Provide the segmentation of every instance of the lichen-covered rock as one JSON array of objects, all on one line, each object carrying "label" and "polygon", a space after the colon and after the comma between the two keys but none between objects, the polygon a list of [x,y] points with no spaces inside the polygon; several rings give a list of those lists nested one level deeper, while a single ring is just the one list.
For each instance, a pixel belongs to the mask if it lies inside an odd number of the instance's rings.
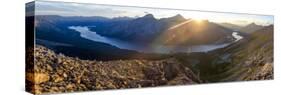
[{"label": "lichen-covered rock", "polygon": [[50,77],[49,78],[49,74],[43,73],[28,73],[26,74],[27,76],[27,80],[34,83],[35,84],[39,84],[49,81]]}]

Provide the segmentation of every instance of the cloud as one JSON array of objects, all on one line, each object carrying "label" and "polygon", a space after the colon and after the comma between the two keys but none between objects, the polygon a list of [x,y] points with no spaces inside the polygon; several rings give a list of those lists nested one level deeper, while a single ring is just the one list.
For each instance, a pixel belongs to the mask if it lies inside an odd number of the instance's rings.
[{"label": "cloud", "polygon": [[148,8],[136,7],[116,6],[108,5],[88,4],[74,3],[56,2],[40,1],[36,1],[36,15],[50,15],[71,16],[100,16],[112,18],[117,17],[125,17],[123,16],[132,17],[140,17],[145,15],[149,13],[153,14],[155,18],[164,18],[174,16],[178,14],[182,15],[186,18],[199,18],[206,19],[213,22],[229,22],[231,23],[245,25],[253,22],[257,24],[264,25],[273,24],[273,16],[263,15],[240,14],[231,13],[213,12],[196,11],[174,10],[170,9]]},{"label": "cloud", "polygon": [[70,16],[104,16],[109,17],[118,16],[118,15],[126,13],[126,11],[115,10],[108,6],[94,5],[83,4],[69,3],[53,2],[37,1],[36,4],[36,14],[39,15],[53,15]]}]

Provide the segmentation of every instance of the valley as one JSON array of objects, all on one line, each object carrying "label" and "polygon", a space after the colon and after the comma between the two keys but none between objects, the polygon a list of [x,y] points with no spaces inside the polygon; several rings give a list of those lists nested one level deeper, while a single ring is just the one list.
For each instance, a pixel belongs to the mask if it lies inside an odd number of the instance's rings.
[{"label": "valley", "polygon": [[[92,60],[83,60],[76,57],[70,57],[56,53],[52,50],[40,45],[36,45],[35,49],[35,64],[31,63],[29,64],[34,66],[34,68],[28,70],[29,73],[33,72],[35,74],[27,74],[27,80],[30,80],[29,84],[34,84],[35,86],[31,88],[36,93],[43,93],[47,92],[49,93],[68,92],[77,91],[100,90],[132,88],[138,88],[159,86],[180,85],[186,85],[208,83],[257,80],[269,80],[273,79],[273,46],[272,40],[273,26],[269,26],[254,33],[254,35],[249,38],[240,40],[235,43],[220,49],[212,51],[200,53],[201,52],[187,53],[180,53],[170,54],[169,57],[163,57],[159,59],[150,60],[148,59],[126,59],[106,61]],[[33,75],[40,76],[38,79]],[[31,52],[34,48],[30,48]],[[36,80],[33,80],[34,76]]]},{"label": "valley", "polygon": [[232,36],[236,39],[232,42],[220,44],[202,45],[184,46],[168,46],[161,44],[147,45],[149,44],[139,44],[127,41],[120,40],[115,38],[111,38],[102,36],[93,31],[89,30],[90,29],[86,26],[72,26],[68,28],[71,29],[72,29],[80,33],[81,37],[94,41],[110,44],[110,45],[115,46],[121,49],[133,50],[135,51],[147,53],[160,53],[164,54],[175,53],[186,52],[184,53],[199,52],[206,52],[211,51],[216,49],[225,47],[233,43],[242,39],[243,37],[237,34],[239,33],[233,31]]}]

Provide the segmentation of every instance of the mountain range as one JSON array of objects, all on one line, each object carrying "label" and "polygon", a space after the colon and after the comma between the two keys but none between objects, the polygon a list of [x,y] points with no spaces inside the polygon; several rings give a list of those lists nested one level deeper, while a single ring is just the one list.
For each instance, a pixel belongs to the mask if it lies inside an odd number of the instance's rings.
[{"label": "mountain range", "polygon": [[[156,40],[161,34],[165,34],[165,32],[170,31],[169,28],[175,26],[180,25],[183,27],[177,27],[177,29],[173,29],[175,32],[175,34],[179,32],[179,30],[186,32],[186,36],[199,36],[204,39],[204,41],[200,41],[195,37],[188,41],[183,43],[188,45],[207,44],[211,44],[221,42],[230,42],[231,34],[233,31],[229,29],[220,26],[215,23],[210,22],[206,21],[203,23],[205,27],[201,27],[195,20],[191,19],[186,19],[182,16],[178,14],[172,17],[166,18],[156,19],[152,14],[148,14],[144,16],[137,18],[122,17],[118,18],[108,18],[95,16],[93,17],[64,17],[52,15],[40,16],[36,16],[36,21],[40,24],[47,27],[51,26],[46,22],[49,22],[56,25],[57,28],[66,28],[70,26],[95,26],[93,27],[88,27],[93,31],[94,31],[100,35],[113,38],[121,39],[121,40],[144,44],[151,43]],[[201,32],[198,34],[191,32],[187,32],[195,28],[202,28]],[[181,24],[188,21],[192,21],[189,23]],[[182,28],[186,26],[185,30]],[[60,32],[66,32],[65,30]]]},{"label": "mountain range", "polygon": [[265,26],[254,24],[256,23],[251,23],[245,26],[242,26],[229,23],[217,23],[220,25],[227,28],[231,29],[235,31],[239,31],[243,33],[250,34],[256,31],[265,27]]},{"label": "mountain range", "polygon": [[249,34],[261,29],[265,27],[264,26],[258,25],[254,23],[250,23],[252,24],[249,24],[246,26],[240,29],[241,32],[248,33]]},{"label": "mountain range", "polygon": [[242,26],[237,25],[229,23],[228,23],[224,22],[226,23],[217,23],[222,26],[233,30],[238,31],[242,28],[244,27]]},{"label": "mountain range", "polygon": [[[128,59],[127,55],[142,55],[140,56],[134,56],[134,58],[148,58],[157,59],[167,55],[151,54],[146,54],[140,53],[136,51],[123,49],[113,46],[107,43],[98,42],[94,41],[81,37],[79,32],[68,28],[71,26],[87,26],[91,31],[95,32],[100,35],[106,37],[114,38],[133,43],[142,44],[144,45],[149,44],[172,45],[179,46],[206,45],[213,45],[227,43],[231,42],[235,40],[231,34],[236,31],[216,23],[206,20],[200,21],[192,19],[185,19],[182,15],[177,15],[170,17],[166,18],[156,19],[152,14],[148,14],[142,17],[134,18],[127,17],[109,18],[96,16],[90,17],[65,17],[53,15],[44,15],[36,16],[35,20],[36,38],[36,43],[42,45],[46,46],[52,49],[56,52],[64,53],[69,56],[82,58],[83,59],[98,59],[103,60],[124,59]],[[244,27],[240,29],[258,30],[254,27],[259,25],[251,24],[247,26],[254,28],[250,28]],[[111,58],[105,57],[107,56],[111,56]],[[238,33],[243,34],[243,31]],[[55,43],[50,45],[50,42]],[[103,52],[105,51],[112,51],[110,52]]]},{"label": "mountain range", "polygon": [[[127,41],[130,41],[138,43],[149,43],[153,42],[159,38],[159,36],[162,36],[161,40],[167,40],[171,38],[172,37],[179,38],[183,38],[178,35],[180,31],[181,32],[181,36],[187,36],[191,37],[190,40],[186,40],[186,42],[182,42],[178,40],[174,40],[175,43],[182,43],[186,45],[210,44],[216,43],[229,42],[233,39],[231,39],[232,30],[222,27],[214,23],[207,21],[202,22],[202,26],[198,23],[196,23],[196,20],[190,19],[186,19],[182,16],[178,14],[172,17],[166,18],[157,19],[151,14],[149,14],[145,15],[145,16],[125,21],[120,22],[116,22],[108,24],[104,24],[103,26],[92,27],[91,29],[101,35],[116,38]],[[189,32],[196,28],[201,28],[201,30],[196,30],[199,32],[197,33],[193,32]],[[195,38],[199,38],[202,40],[197,39]],[[171,37],[166,37],[166,36],[170,36]],[[170,35],[171,33],[174,35]],[[169,34],[169,35],[165,35],[165,34]],[[165,36],[165,38],[162,37]]]}]

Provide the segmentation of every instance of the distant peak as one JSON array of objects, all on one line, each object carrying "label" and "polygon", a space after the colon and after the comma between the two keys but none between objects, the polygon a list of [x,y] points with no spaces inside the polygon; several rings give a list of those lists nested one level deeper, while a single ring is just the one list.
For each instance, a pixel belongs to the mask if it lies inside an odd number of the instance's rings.
[{"label": "distant peak", "polygon": [[248,25],[253,25],[257,26],[257,24],[253,22]]},{"label": "distant peak", "polygon": [[184,18],[182,15],[178,14],[174,16],[177,17]]},{"label": "distant peak", "polygon": [[171,18],[181,19],[185,19],[182,15],[178,14],[172,17]]},{"label": "distant peak", "polygon": [[155,17],[151,14],[147,14],[143,17],[148,18],[153,18]]},{"label": "distant peak", "polygon": [[169,20],[174,21],[178,21],[183,22],[181,21],[186,21],[186,20],[182,15],[178,14],[176,15],[171,17],[165,18],[162,19],[165,20]]}]

